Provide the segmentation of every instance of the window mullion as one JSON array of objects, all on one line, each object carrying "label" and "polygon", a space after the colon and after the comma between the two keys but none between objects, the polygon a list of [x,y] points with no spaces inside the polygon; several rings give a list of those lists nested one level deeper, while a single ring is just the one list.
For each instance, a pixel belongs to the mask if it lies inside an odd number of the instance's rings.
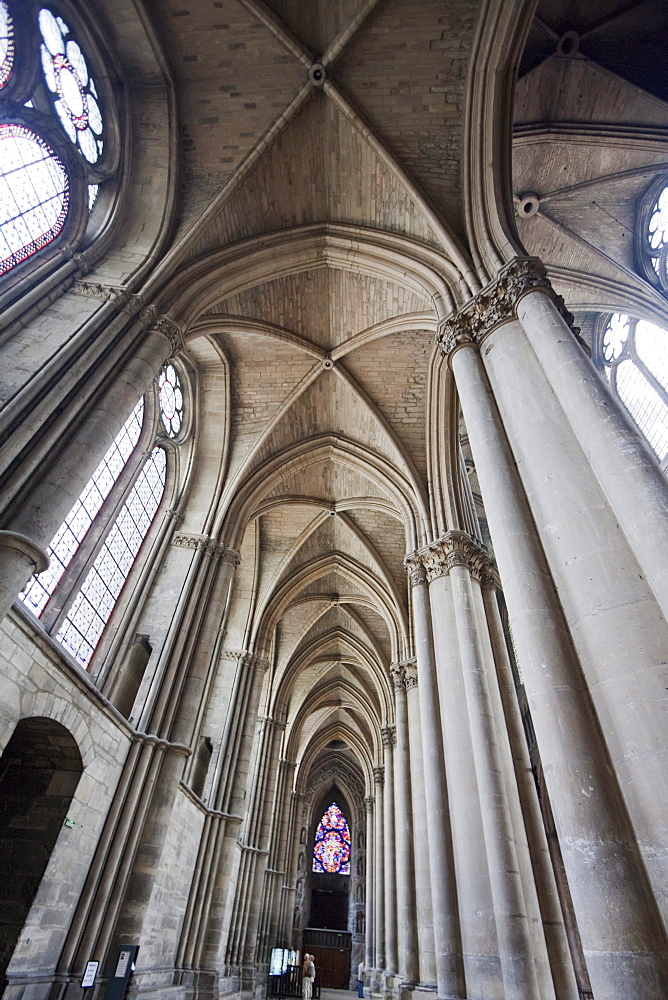
[{"label": "window mullion", "polygon": [[148,451],[135,449],[135,454],[131,457],[96,516],[92,524],[42,613],[41,620],[47,632],[56,634],[76,595],[115,521],[117,515],[130,492],[143,465],[151,451],[149,447]]},{"label": "window mullion", "polygon": [[661,382],[657,380],[651,371],[646,365],[638,356],[634,346],[634,351],[631,359],[639,370],[659,395],[663,402],[668,406],[668,392]]}]

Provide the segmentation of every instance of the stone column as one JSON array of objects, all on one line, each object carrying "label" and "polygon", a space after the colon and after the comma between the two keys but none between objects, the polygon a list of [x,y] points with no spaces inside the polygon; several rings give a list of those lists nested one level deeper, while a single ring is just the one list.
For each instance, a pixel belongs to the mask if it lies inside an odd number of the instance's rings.
[{"label": "stone column", "polygon": [[413,554],[406,558],[406,567],[410,575],[415,643],[426,802],[425,822],[429,851],[437,988],[438,998],[460,998],[466,995],[465,991],[452,844],[444,758],[441,750],[443,743],[429,593],[426,574],[420,559]]},{"label": "stone column", "polygon": [[473,544],[459,541],[449,556],[450,576],[473,754],[481,808],[482,821],[494,907],[505,991],[508,1000],[539,1000],[539,990],[531,947],[525,903],[506,792],[482,647],[483,640],[478,629],[472,582],[469,567],[476,554],[466,549]]},{"label": "stone column", "polygon": [[385,967],[385,925],[384,892],[384,789],[385,772],[383,767],[374,767],[375,796],[375,824],[374,897],[375,907],[374,920],[375,944],[374,967],[379,976]]},{"label": "stone column", "polygon": [[25,493],[0,534],[0,619],[4,617],[33,572],[41,572],[49,565],[46,549],[138,400],[148,389],[167,358],[183,346],[182,334],[175,324],[163,317],[158,320],[152,312],[148,317],[152,324],[133,357],[102,399],[74,429],[67,444],[41,472],[32,489]]},{"label": "stone column", "polygon": [[447,322],[438,338],[445,352],[453,352],[452,364],[485,506],[546,778],[594,994],[612,1000],[659,1000],[668,994],[664,935],[625,807],[554,586],[508,442],[475,343],[486,331],[479,302],[474,313],[465,311]]},{"label": "stone column", "polygon": [[540,912],[540,919],[557,1000],[578,1000],[578,986],[568,941],[554,869],[552,864],[525,735],[496,594],[496,581],[491,573],[482,578],[482,596],[498,681],[498,696],[500,703],[497,725],[503,725],[507,731],[521,813],[530,860],[529,874],[533,876]]},{"label": "stone column", "polygon": [[445,758],[456,881],[457,902],[467,996],[486,998],[503,995],[503,978],[482,817],[466,698],[447,560],[448,546],[433,545],[427,553],[422,553],[427,571],[438,676],[438,687]]},{"label": "stone column", "polygon": [[539,285],[521,296],[516,306],[517,314],[529,341],[600,484],[664,613],[668,617],[668,506],[668,487],[653,453],[604,384],[591,361],[580,348],[568,324],[556,306],[543,269],[538,261],[525,263],[522,289]]},{"label": "stone column", "polygon": [[416,903],[414,873],[413,838],[413,823],[411,793],[411,772],[405,673],[403,664],[397,664],[392,667],[395,695],[396,742],[395,759],[395,819],[396,859],[395,863],[397,907],[398,967],[399,974],[407,984],[416,984],[419,979]]},{"label": "stone column", "polygon": [[[668,787],[665,781],[665,759],[668,748],[667,730],[662,712],[646,708],[663,703],[668,680],[666,657],[668,626],[610,506],[519,323],[513,321],[494,331],[486,342],[492,347],[484,361],[502,418],[564,613],[624,797],[655,895],[668,922]],[[647,536],[653,535],[653,524],[646,524]],[[559,475],[553,473],[556,456],[559,462]]]},{"label": "stone column", "polygon": [[384,811],[384,867],[385,871],[384,882],[385,906],[385,971],[388,976],[396,976],[398,972],[397,933],[397,914],[396,909],[397,897],[396,874],[395,804],[394,793],[394,748],[396,744],[396,731],[394,725],[388,725],[382,728],[382,736],[384,751],[385,790]]},{"label": "stone column", "polygon": [[365,969],[368,975],[374,964],[374,936],[375,932],[374,919],[374,867],[375,855],[374,832],[374,808],[375,800],[374,796],[367,796],[364,801],[366,813],[366,867],[365,900],[366,913],[365,918]]},{"label": "stone column", "polygon": [[421,733],[422,723],[420,710],[416,662],[404,663],[404,679],[406,688],[410,753],[413,826],[414,878],[417,907],[417,935],[419,978],[420,984],[432,986],[436,983],[433,916],[430,871],[429,847],[427,825],[428,809],[425,790],[422,737]]}]

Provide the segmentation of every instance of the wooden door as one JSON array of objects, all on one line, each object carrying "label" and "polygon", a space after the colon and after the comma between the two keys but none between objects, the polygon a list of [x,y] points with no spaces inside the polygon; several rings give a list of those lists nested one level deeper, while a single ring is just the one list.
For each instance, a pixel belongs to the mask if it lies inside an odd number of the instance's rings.
[{"label": "wooden door", "polygon": [[310,945],[311,952],[314,956],[316,971],[316,978],[322,988],[347,989],[349,985],[351,952],[349,948],[338,948]]}]

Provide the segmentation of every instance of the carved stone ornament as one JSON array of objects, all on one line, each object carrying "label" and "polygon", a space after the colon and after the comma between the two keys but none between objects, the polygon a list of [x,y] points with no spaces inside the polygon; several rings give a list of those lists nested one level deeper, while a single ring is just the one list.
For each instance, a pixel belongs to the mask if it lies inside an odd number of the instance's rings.
[{"label": "carved stone ornament", "polygon": [[381,728],[381,732],[382,742],[384,747],[393,748],[396,744],[396,727],[393,725],[389,725]]},{"label": "carved stone ornament", "polygon": [[374,780],[375,784],[380,785],[384,784],[385,769],[381,766],[373,768]]},{"label": "carved stone ornament", "polygon": [[549,281],[545,267],[538,257],[517,257],[506,265],[496,279],[479,292],[477,296],[456,313],[442,321],[439,325],[436,336],[436,342],[444,356],[448,357],[459,347],[469,344],[481,344],[491,331],[501,324],[516,318],[517,303],[527,292],[540,288],[548,294],[578,340],[582,344],[579,328],[573,327],[573,316],[566,308],[562,297],[556,295]]},{"label": "carved stone ornament", "polygon": [[403,664],[392,664],[390,670],[395,690],[401,690],[405,688],[404,675],[404,668]]},{"label": "carved stone ornament", "polygon": [[416,552],[405,557],[404,564],[409,576],[410,583],[412,587],[426,582],[427,579],[425,570],[421,558]]},{"label": "carved stone ornament", "polygon": [[270,661],[262,658],[245,650],[222,649],[221,658],[236,661],[240,664],[256,669],[262,672],[266,672],[270,666]]},{"label": "carved stone ornament", "polygon": [[224,562],[229,562],[236,566],[241,561],[238,552],[220,545],[217,541],[209,536],[190,533],[176,533],[172,539],[172,544],[177,547],[182,547],[198,551],[202,551],[210,557],[215,557]]},{"label": "carved stone ornament", "polygon": [[491,576],[494,586],[497,582],[497,578],[495,566],[485,547],[463,531],[452,531],[423,549],[411,554],[404,562],[409,571],[417,562],[421,565],[429,583],[442,576],[447,576],[454,566],[467,566],[474,577],[478,580]]},{"label": "carved stone ornament", "polygon": [[367,813],[372,813],[375,802],[375,796],[367,796],[364,798],[364,802]]},{"label": "carved stone ornament", "polygon": [[409,690],[417,686],[418,682],[418,678],[417,667],[414,661],[406,664],[404,667],[404,683],[407,690]]},{"label": "carved stone ornament", "polygon": [[186,347],[183,332],[180,326],[164,314],[159,314],[155,305],[150,305],[141,310],[139,317],[139,321],[147,332],[155,332],[167,338],[171,346],[171,357],[177,354]]}]

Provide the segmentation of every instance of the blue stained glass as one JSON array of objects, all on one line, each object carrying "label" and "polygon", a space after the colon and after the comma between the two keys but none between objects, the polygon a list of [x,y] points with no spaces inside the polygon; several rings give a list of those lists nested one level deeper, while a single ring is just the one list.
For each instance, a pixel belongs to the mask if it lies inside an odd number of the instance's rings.
[{"label": "blue stained glass", "polygon": [[350,862],[351,846],[349,829],[345,817],[335,802],[328,807],[316,831],[313,855],[313,872],[350,875]]}]

